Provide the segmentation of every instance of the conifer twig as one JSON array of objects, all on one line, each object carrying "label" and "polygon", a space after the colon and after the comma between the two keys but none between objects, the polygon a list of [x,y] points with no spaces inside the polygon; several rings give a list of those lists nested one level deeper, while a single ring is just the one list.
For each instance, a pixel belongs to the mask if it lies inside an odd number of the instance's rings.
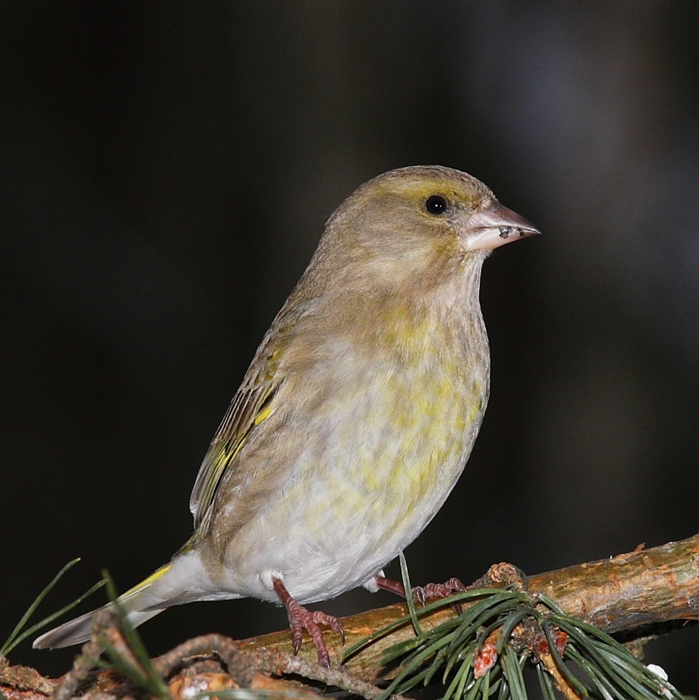
[{"label": "conifer twig", "polygon": [[[673,621],[699,621],[699,534],[678,542],[672,542],[650,549],[638,548],[632,552],[607,559],[585,563],[529,577],[526,590],[532,595],[544,594],[557,603],[567,614],[578,617],[608,633],[648,634],[649,628]],[[386,676],[381,660],[385,648],[414,636],[414,630],[408,624],[362,650],[346,662],[351,672],[369,683]],[[348,647],[408,615],[404,602],[341,619]],[[260,648],[289,650],[289,631],[281,631],[236,642],[240,649],[250,652]],[[419,620],[423,629],[430,629],[453,617],[455,613],[447,605]],[[328,648],[332,659],[340,659],[342,647],[328,634]],[[298,654],[311,660],[315,653],[311,645],[304,644]],[[488,574],[477,582],[479,587],[488,587]],[[508,565],[491,566],[491,572],[502,572]],[[493,581],[491,587],[501,587],[503,582]]]},{"label": "conifer twig", "polygon": [[[672,542],[647,550],[641,546],[632,552],[608,559],[577,565],[531,577],[526,582],[526,592],[533,598],[549,599],[564,612],[609,633],[620,633],[641,640],[654,630],[655,626],[674,621],[689,624],[699,620],[699,534],[679,542]],[[408,622],[373,640],[347,658],[344,666],[340,668],[343,652],[376,631],[388,627],[407,615],[407,604],[400,603],[342,619],[348,645],[342,648],[330,634],[327,639],[332,669],[318,667],[314,647],[305,643],[297,657],[290,655],[290,633],[283,631],[236,642],[220,635],[209,635],[188,641],[152,662],[157,675],[168,676],[190,656],[215,653],[227,667],[229,674],[244,687],[260,674],[300,676],[344,689],[372,700],[380,695],[373,684],[393,677],[382,664],[385,650],[396,643],[413,638],[416,632]],[[69,700],[94,667],[101,650],[95,635],[83,650],[72,671],[65,675],[55,696],[57,700]],[[514,566],[499,563],[475,583],[479,587],[503,588],[513,584],[520,591],[523,582]],[[448,604],[420,617],[420,627],[427,632],[456,614]],[[0,683],[13,688],[13,697],[22,698],[22,690],[11,681],[11,668],[3,667],[0,671]],[[111,622],[97,618],[96,631],[109,627]]]}]

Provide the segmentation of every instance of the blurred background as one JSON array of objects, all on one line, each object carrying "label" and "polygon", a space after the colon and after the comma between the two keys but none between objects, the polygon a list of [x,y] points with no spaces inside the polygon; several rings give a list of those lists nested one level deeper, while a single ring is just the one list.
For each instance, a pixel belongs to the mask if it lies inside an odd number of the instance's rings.
[{"label": "blurred background", "polygon": [[[484,268],[482,300],[493,356],[491,403],[468,469],[440,514],[407,553],[413,581],[474,580],[494,562],[511,561],[530,574],[687,537],[697,532],[699,377],[699,3],[672,1],[596,2],[458,1],[14,2],[3,0],[0,18],[2,48],[1,257],[1,638],[5,637],[38,592],[69,559],[84,557],[42,607],[47,614],[87,589],[107,567],[123,591],[169,559],[192,531],[187,502],[201,459],[263,334],[310,259],[327,217],[356,186],[388,168],[433,162],[466,170],[489,184],[503,203],[533,221],[546,235],[496,251]],[[189,636],[216,631],[240,638],[286,626],[284,611],[252,600],[174,607],[142,628],[149,651],[158,655]],[[699,629],[680,630],[647,646],[647,661],[662,665],[685,693],[699,690]],[[55,676],[67,670],[74,651],[35,652],[26,641],[11,657]],[[396,600],[389,595],[357,591],[322,607],[344,615]]]}]

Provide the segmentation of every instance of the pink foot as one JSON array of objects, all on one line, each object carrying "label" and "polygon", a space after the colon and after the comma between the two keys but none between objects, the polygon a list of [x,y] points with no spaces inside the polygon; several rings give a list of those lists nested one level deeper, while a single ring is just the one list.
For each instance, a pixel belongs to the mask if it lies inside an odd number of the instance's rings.
[{"label": "pink foot", "polygon": [[[412,598],[423,605],[428,598],[446,598],[455,593],[467,590],[465,585],[457,578],[452,578],[444,583],[429,583],[424,586],[412,587]],[[406,598],[404,585],[397,581],[379,576],[375,576],[375,582],[379,588],[392,592]]]},{"label": "pink foot", "polygon": [[422,587],[418,586],[413,588],[413,597],[423,603],[429,598],[446,598],[456,593],[466,591],[466,586],[457,578],[452,578],[444,583],[429,583]]},{"label": "pink foot", "polygon": [[273,588],[279,596],[287,611],[292,637],[294,653],[298,653],[302,643],[304,629],[310,634],[317,651],[319,665],[330,668],[330,657],[319,625],[325,625],[341,636],[344,643],[344,632],[338,619],[334,616],[318,611],[310,611],[293,599],[280,579],[273,578]]}]

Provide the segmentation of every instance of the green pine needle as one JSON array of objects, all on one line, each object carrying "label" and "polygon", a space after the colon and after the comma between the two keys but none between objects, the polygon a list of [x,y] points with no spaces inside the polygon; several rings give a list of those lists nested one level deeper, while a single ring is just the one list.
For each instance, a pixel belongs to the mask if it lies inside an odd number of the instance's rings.
[{"label": "green pine needle", "polygon": [[66,572],[79,562],[81,558],[76,558],[65,565],[39,594],[24,614],[14,629],[0,649],[0,657],[7,655],[20,643],[74,608],[104,585],[105,581],[99,581],[78,598],[54,613],[46,617],[23,632],[22,630],[44,599],[51,591]]},{"label": "green pine needle", "polygon": [[119,601],[115,585],[108,571],[103,569],[102,573],[110,601],[110,609],[117,617],[119,628],[130,651],[138,663],[136,667],[130,660],[123,657],[103,635],[99,640],[110,660],[111,664],[100,663],[99,665],[112,668],[150,694],[162,699],[166,700],[170,697],[168,687],[153,666],[148,653],[140,637],[128,619],[128,615]]},{"label": "green pine needle", "polygon": [[[415,618],[419,619],[440,607],[468,600],[472,604],[458,616],[386,649],[382,661],[385,665],[400,660],[400,673],[385,690],[379,700],[386,700],[394,693],[403,694],[419,685],[428,685],[439,677],[444,688],[442,700],[528,700],[523,671],[527,666],[535,668],[544,700],[556,700],[555,682],[536,654],[542,644],[564,680],[581,696],[607,700],[690,700],[642,664],[621,644],[602,631],[583,621],[565,614],[554,602],[544,595],[534,598],[525,593],[507,589],[484,589],[467,591],[415,610]],[[480,678],[475,677],[474,666],[486,640],[497,632],[497,662]],[[352,647],[346,657],[407,623],[419,628],[413,616],[409,615]],[[555,642],[561,631],[567,635],[563,654],[558,653]]]},{"label": "green pine needle", "polygon": [[401,550],[399,553],[399,558],[402,580],[406,597],[407,606],[412,624],[415,631],[416,635],[420,636],[422,633],[416,612],[407,564],[405,557]]}]

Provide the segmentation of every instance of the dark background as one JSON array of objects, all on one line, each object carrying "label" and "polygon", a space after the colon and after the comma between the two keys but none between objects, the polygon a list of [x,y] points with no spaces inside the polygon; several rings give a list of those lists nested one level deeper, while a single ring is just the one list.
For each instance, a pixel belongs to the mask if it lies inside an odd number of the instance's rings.
[{"label": "dark background", "polygon": [[[413,581],[443,580],[455,574],[470,582],[498,560],[513,561],[529,574],[683,538],[697,531],[699,420],[699,58],[697,2],[338,2],[2,2],[1,300],[2,304],[2,517],[1,637],[5,637],[33,598],[69,558],[84,557],[43,607],[48,614],[92,584],[105,566],[124,590],[165,562],[190,534],[189,495],[200,461],[258,342],[313,253],[326,217],[357,185],[383,171],[404,165],[438,163],[464,169],[485,181],[505,204],[535,222],[546,235],[495,252],[484,271],[482,300],[493,351],[491,405],[467,471],[441,513],[407,553]],[[154,655],[195,634],[214,631],[242,637],[285,626],[284,612],[253,600],[175,607],[141,629]],[[648,645],[648,660],[663,665],[684,692],[699,690],[699,633],[694,627]],[[11,658],[53,675],[67,670],[73,651],[32,652],[27,641]],[[394,600],[390,596],[359,591],[323,606],[342,615]]]}]

